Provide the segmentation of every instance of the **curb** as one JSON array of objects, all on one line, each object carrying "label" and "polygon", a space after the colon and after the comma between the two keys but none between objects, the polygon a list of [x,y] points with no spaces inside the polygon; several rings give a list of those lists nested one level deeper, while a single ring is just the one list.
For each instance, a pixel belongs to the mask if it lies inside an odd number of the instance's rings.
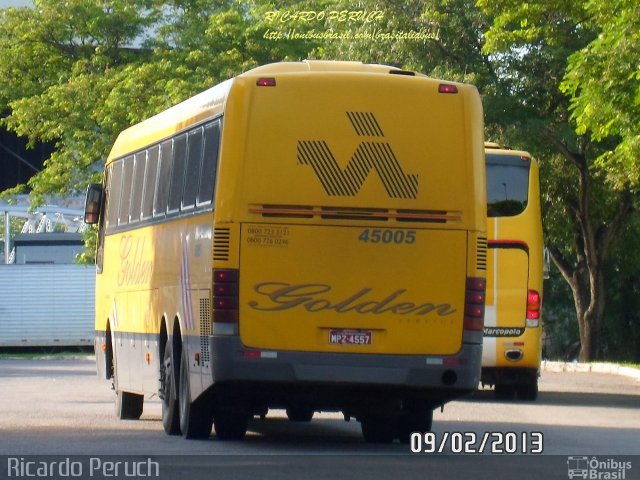
[{"label": "curb", "polygon": [[[585,373],[598,373],[620,375],[640,381],[640,369],[612,364],[604,363],[588,363],[566,362],[551,361],[543,360],[541,363],[541,371],[556,372]],[[41,356],[28,358],[28,360],[36,360],[40,361],[47,360],[85,360],[95,362],[95,355],[45,355]],[[16,357],[6,357],[2,360],[24,360],[24,358]]]},{"label": "curb", "polygon": [[46,361],[62,360],[66,361],[73,360],[71,361],[85,360],[95,362],[95,355],[44,355],[31,357],[26,358],[17,356],[12,356],[0,357],[1,360],[23,360]]},{"label": "curb", "polygon": [[600,373],[626,376],[640,381],[640,369],[612,364],[604,363],[587,363],[543,361],[541,365],[541,371],[558,372],[591,373]]}]

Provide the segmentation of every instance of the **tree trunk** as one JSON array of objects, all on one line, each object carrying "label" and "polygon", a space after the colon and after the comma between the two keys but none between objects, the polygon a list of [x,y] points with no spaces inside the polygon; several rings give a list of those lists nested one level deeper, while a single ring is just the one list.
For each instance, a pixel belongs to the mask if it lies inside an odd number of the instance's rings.
[{"label": "tree trunk", "polygon": [[580,362],[587,362],[600,357],[602,351],[600,343],[600,338],[605,310],[605,288],[606,282],[603,270],[606,258],[611,245],[628,220],[633,210],[633,199],[629,191],[619,195],[615,214],[596,225],[591,212],[591,194],[590,184],[593,180],[585,155],[571,152],[564,143],[556,140],[554,142],[564,157],[578,169],[578,191],[573,213],[574,239],[576,262],[569,262],[557,246],[547,245],[553,261],[572,290],[578,323],[581,346],[579,356]]},{"label": "tree trunk", "polygon": [[567,264],[555,247],[549,246],[551,257],[570,287],[573,295],[574,303],[579,330],[580,347],[579,362],[587,362],[594,359],[597,354],[598,334],[598,328],[593,328],[602,323],[605,302],[603,293],[605,287],[604,276],[597,274],[592,276],[600,280],[593,283],[590,282],[585,268]]}]

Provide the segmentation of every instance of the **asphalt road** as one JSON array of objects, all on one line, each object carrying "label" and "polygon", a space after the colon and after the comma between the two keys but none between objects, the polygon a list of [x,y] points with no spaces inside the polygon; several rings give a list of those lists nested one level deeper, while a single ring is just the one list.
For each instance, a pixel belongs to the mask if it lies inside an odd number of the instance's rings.
[{"label": "asphalt road", "polygon": [[[318,413],[310,424],[296,424],[288,421],[282,411],[270,411],[266,420],[254,420],[244,442],[219,442],[214,435],[207,441],[191,441],[164,435],[160,419],[160,405],[157,398],[146,400],[142,420],[121,422],[114,417],[113,394],[108,384],[95,377],[93,361],[86,360],[0,360],[0,457],[0,478],[18,478],[20,457],[26,462],[47,454],[58,460],[71,455],[83,455],[85,478],[114,478],[102,471],[89,476],[90,458],[118,459],[130,454],[159,460],[161,469],[160,478],[246,478],[273,479],[340,478],[475,478],[567,478],[568,457],[604,460],[628,455],[634,467],[625,471],[624,479],[640,478],[640,381],[621,376],[591,373],[543,373],[538,402],[496,402],[489,390],[480,391],[466,399],[450,403],[434,415],[433,436],[416,441],[412,447],[421,453],[412,453],[409,445],[373,445],[363,442],[357,421],[345,422],[339,414]],[[483,455],[458,454],[465,446],[478,452],[484,439]],[[618,466],[609,462],[599,470]],[[542,446],[542,455],[532,454]],[[119,478],[126,478],[121,470]]]}]

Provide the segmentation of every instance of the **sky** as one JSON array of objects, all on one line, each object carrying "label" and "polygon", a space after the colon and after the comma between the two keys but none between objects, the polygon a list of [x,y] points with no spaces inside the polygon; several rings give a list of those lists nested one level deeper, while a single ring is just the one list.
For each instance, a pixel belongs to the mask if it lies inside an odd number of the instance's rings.
[{"label": "sky", "polygon": [[10,7],[18,7],[22,6],[33,5],[33,1],[31,0],[0,0],[0,9]]}]

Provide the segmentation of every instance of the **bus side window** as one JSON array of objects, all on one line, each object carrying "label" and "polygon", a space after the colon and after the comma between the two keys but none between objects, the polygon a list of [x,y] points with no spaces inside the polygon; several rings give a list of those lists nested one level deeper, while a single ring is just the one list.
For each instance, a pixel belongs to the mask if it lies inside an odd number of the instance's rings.
[{"label": "bus side window", "polygon": [[135,158],[135,163],[133,177],[131,201],[129,219],[129,223],[135,223],[139,222],[141,216],[142,198],[143,194],[144,180],[147,161],[146,154],[146,150],[136,153]]},{"label": "bus side window", "polygon": [[221,127],[220,120],[218,120],[204,127],[204,153],[201,174],[199,178],[199,184],[197,204],[199,206],[209,205],[213,200],[219,151]]},{"label": "bus side window", "polygon": [[120,204],[118,220],[118,226],[124,226],[128,224],[129,218],[129,211],[131,203],[132,187],[133,175],[134,159],[133,155],[123,158],[122,190],[120,198]]},{"label": "bus side window", "polygon": [[147,157],[147,164],[144,182],[144,189],[142,205],[142,219],[146,220],[151,218],[153,214],[153,207],[155,195],[158,168],[159,152],[159,146],[155,145],[148,150]]},{"label": "bus side window", "polygon": [[180,207],[182,198],[185,170],[187,148],[186,139],[186,134],[182,134],[174,139],[173,164],[167,213],[174,213],[178,211]]},{"label": "bus side window", "polygon": [[109,184],[107,188],[107,205],[106,228],[109,232],[117,227],[122,183],[122,160],[113,163],[110,167]]},{"label": "bus side window", "polygon": [[182,201],[182,209],[186,210],[194,208],[196,200],[198,183],[193,180],[199,178],[201,172],[201,168],[203,135],[203,130],[201,127],[188,134],[188,149],[186,171],[184,186],[184,191]]},{"label": "bus side window", "polygon": [[154,217],[160,217],[166,215],[169,193],[169,188],[171,180],[171,176],[173,161],[172,140],[167,140],[160,145],[160,169],[158,177],[156,194],[154,204]]}]

